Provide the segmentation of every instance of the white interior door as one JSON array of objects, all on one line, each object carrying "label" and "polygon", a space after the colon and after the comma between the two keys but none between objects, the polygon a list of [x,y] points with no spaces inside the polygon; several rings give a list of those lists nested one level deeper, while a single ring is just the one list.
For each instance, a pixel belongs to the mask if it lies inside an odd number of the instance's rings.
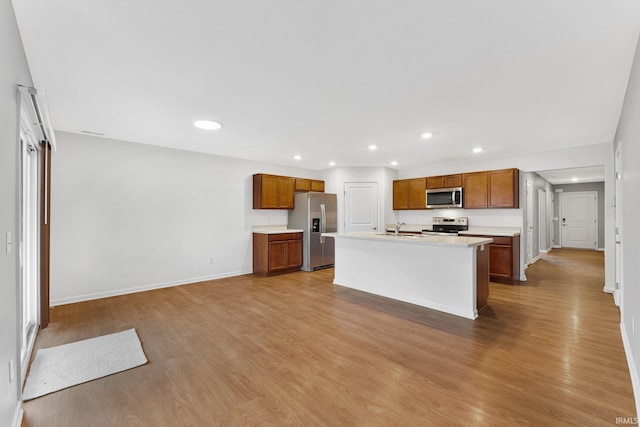
[{"label": "white interior door", "polygon": [[597,249],[597,192],[593,191],[580,192],[561,193],[560,215],[561,233],[561,246],[570,248],[593,249]]},{"label": "white interior door", "polygon": [[356,232],[367,231],[369,232],[378,230],[378,187],[377,183],[367,182],[361,183],[345,183],[345,187],[344,191],[345,197],[345,215],[344,222],[345,232]]}]

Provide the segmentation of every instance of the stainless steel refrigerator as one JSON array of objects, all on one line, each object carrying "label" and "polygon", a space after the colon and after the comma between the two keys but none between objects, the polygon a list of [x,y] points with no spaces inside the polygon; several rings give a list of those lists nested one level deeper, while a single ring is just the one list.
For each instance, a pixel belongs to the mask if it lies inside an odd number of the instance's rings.
[{"label": "stainless steel refrigerator", "polygon": [[303,229],[303,261],[302,270],[309,271],[333,266],[335,257],[334,239],[330,237],[322,237],[321,234],[327,232],[337,232],[337,194],[315,192],[296,193],[294,209],[289,211],[288,228]]}]

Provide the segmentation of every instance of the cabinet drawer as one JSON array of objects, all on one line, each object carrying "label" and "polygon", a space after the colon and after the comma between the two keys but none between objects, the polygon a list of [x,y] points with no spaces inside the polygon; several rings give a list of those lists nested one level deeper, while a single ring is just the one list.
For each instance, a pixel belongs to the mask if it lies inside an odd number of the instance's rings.
[{"label": "cabinet drawer", "polygon": [[508,245],[511,246],[512,244],[512,239],[511,237],[497,236],[488,236],[494,239],[492,244],[504,245]]},{"label": "cabinet drawer", "polygon": [[268,237],[269,242],[278,241],[297,240],[301,240],[302,238],[302,233],[280,233],[276,234],[269,234],[269,239]]}]

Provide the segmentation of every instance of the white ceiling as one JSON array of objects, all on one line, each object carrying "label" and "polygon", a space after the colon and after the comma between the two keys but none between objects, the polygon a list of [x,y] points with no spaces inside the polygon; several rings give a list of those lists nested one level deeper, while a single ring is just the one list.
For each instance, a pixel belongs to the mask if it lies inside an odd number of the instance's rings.
[{"label": "white ceiling", "polygon": [[605,170],[604,166],[595,166],[593,167],[587,167],[567,169],[554,170],[538,171],[538,174],[553,185],[562,184],[587,183],[594,182],[605,182]]},{"label": "white ceiling", "polygon": [[[395,159],[400,169],[477,156],[498,156],[613,141],[640,27],[640,2],[633,0],[541,0],[533,1],[493,0],[413,0],[403,1],[357,0],[317,2],[294,0],[254,1],[191,0],[186,1],[13,0],[35,86],[47,93],[53,125],[58,130],[71,132],[92,131],[111,138],[321,170],[332,160],[341,166],[386,166]],[[204,131],[192,127],[195,119],[220,120],[224,126],[220,131]],[[419,136],[427,130],[436,135],[426,142]],[[470,151],[478,145],[486,150],[478,155]],[[380,147],[375,153],[366,148],[372,143]]]}]

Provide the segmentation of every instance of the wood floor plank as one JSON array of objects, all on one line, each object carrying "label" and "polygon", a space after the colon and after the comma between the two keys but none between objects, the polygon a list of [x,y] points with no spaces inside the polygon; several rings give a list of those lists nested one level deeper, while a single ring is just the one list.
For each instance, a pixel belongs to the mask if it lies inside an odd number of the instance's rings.
[{"label": "wood floor plank", "polygon": [[148,365],[25,402],[25,426],[83,426],[336,425],[461,425],[612,425],[617,417],[632,417],[636,415],[630,379],[619,330],[619,313],[610,295],[602,293],[604,262],[602,252],[555,249],[527,269],[528,282],[520,286],[491,283],[489,307],[474,321],[332,285],[333,269],[268,277],[242,276],[57,307],[53,309],[49,327],[39,333],[35,348],[44,348],[136,327],[149,361]]}]

